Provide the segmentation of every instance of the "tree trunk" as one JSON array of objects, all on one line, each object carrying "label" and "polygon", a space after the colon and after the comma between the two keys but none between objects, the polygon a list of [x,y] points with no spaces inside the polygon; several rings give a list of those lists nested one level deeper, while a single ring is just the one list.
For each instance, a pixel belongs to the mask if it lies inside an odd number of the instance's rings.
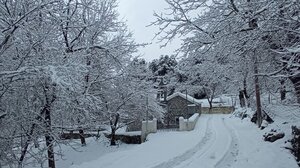
[{"label": "tree trunk", "polygon": [[[84,146],[86,146],[86,143],[84,135],[84,131],[81,126],[82,123],[81,122],[79,117],[78,116],[77,120],[79,127],[79,136],[81,141],[81,145]],[[78,105],[80,104],[78,103],[80,102],[76,101]]]},{"label": "tree trunk", "polygon": [[48,152],[47,150],[48,156],[48,164],[49,168],[55,168],[54,152],[53,147],[53,136],[50,134],[52,133],[51,126],[51,120],[50,105],[47,105],[47,107],[45,113],[46,132],[45,136],[47,148]]},{"label": "tree trunk", "polygon": [[[79,129],[79,134],[81,142],[82,147],[83,146],[86,146],[86,141],[84,135],[84,131],[83,129]],[[85,86],[85,90],[83,94],[86,94],[84,93],[88,92],[89,86],[89,79],[90,77],[88,72],[85,77],[84,76],[86,84]],[[87,54],[86,61],[86,65],[89,66],[91,65],[91,63],[90,59],[88,55],[90,54],[88,52]],[[81,124],[79,121],[77,122],[80,124]]]},{"label": "tree trunk", "polygon": [[257,73],[258,75],[258,61],[254,51],[255,62],[254,65],[255,82],[255,88],[256,98],[257,114],[257,124],[260,129],[262,122],[262,114],[261,105],[260,92],[259,79]]},{"label": "tree trunk", "polygon": [[111,141],[110,145],[113,146],[117,145],[116,144],[115,131],[116,133],[117,127],[117,126],[119,118],[119,114],[117,113],[115,116],[115,122],[112,121],[112,119],[110,120],[111,130]]},{"label": "tree trunk", "polygon": [[[21,166],[22,168],[22,164],[24,160],[26,154],[30,143],[31,143],[33,137],[34,131],[36,128],[36,123],[33,123],[30,128],[29,134],[26,135],[27,139],[24,145],[21,150],[21,155],[18,162],[20,168]],[[47,107],[45,105],[44,107],[40,113],[40,115],[35,118],[38,121],[42,121],[42,117],[41,117],[46,111]]]},{"label": "tree trunk", "polygon": [[116,141],[115,134],[116,130],[112,128],[111,135],[111,139],[110,144],[111,146],[115,146],[116,145]]},{"label": "tree trunk", "polygon": [[32,137],[34,130],[36,126],[35,122],[34,124],[31,125],[30,132],[27,136],[27,139],[24,146],[22,147],[21,151],[21,155],[18,162],[18,167],[21,168],[22,166],[22,164],[23,162],[28,149],[28,147],[32,139]]},{"label": "tree trunk", "polygon": [[239,97],[240,105],[242,108],[245,107],[245,101],[246,103],[244,95],[243,90],[240,90],[239,93]]},{"label": "tree trunk", "polygon": [[212,107],[213,109],[212,104],[212,103],[213,102],[209,101],[209,113],[212,113]]},{"label": "tree trunk", "polygon": [[285,80],[284,79],[280,79],[282,80],[279,80],[280,84],[280,95],[281,101],[285,100],[286,98],[286,91],[287,93],[286,88],[284,84],[285,84]]},{"label": "tree trunk", "polygon": [[250,107],[250,101],[249,100],[250,96],[248,95],[247,88],[247,83],[246,76],[243,81],[244,90],[243,91],[244,98],[245,104],[245,106]]},{"label": "tree trunk", "polygon": [[292,77],[289,78],[293,84],[294,86],[295,91],[297,99],[297,103],[299,103],[300,105],[300,75]]},{"label": "tree trunk", "polygon": [[83,129],[80,129],[79,132],[79,134],[82,146],[86,146],[86,141],[85,140],[84,133]]},{"label": "tree trunk", "polygon": [[209,113],[212,113],[212,107],[213,109],[212,102],[213,98],[207,98],[209,105]]},{"label": "tree trunk", "polygon": [[45,136],[47,149],[48,159],[48,164],[49,168],[55,168],[55,163],[54,154],[53,143],[54,139],[52,135],[51,122],[51,106],[53,102],[54,102],[56,98],[55,94],[55,90],[56,84],[49,85],[46,80],[44,91],[44,92],[46,99],[46,104],[44,109],[45,111],[45,121],[44,119],[45,125]]}]

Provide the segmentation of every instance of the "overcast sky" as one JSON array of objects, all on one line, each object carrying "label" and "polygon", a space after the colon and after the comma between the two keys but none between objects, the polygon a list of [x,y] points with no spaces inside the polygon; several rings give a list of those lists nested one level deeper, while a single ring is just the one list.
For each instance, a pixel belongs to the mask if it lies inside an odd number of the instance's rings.
[{"label": "overcast sky", "polygon": [[134,33],[134,37],[138,43],[153,43],[145,48],[140,48],[140,55],[148,61],[158,58],[162,55],[168,54],[169,55],[173,53],[175,49],[179,48],[180,43],[179,39],[174,41],[165,48],[159,48],[160,44],[157,44],[158,40],[152,40],[154,36],[158,31],[158,27],[145,27],[155,20],[153,13],[155,11],[159,13],[163,11],[168,6],[164,0],[119,0],[119,11],[121,19],[126,20],[129,29]]}]

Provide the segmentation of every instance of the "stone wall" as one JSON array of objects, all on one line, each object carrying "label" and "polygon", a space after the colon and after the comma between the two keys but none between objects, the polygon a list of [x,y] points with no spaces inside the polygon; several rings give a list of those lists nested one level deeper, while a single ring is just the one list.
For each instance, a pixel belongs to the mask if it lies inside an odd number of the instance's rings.
[{"label": "stone wall", "polygon": [[[115,139],[118,140],[119,140],[127,144],[140,144],[142,143],[141,138],[141,133],[140,131],[136,131],[134,132],[130,132],[120,133],[116,133],[115,135]],[[111,138],[111,134],[108,132],[103,132],[105,136],[105,137],[110,139]]]},{"label": "stone wall", "polygon": [[234,107],[224,106],[226,107],[213,107],[211,111],[209,111],[209,107],[203,107],[201,108],[201,112],[204,114],[229,114],[233,112],[235,110]]}]

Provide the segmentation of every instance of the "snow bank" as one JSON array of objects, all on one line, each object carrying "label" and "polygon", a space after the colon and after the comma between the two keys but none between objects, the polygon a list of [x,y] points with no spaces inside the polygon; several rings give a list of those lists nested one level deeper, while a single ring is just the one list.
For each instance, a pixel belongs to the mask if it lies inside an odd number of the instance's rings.
[{"label": "snow bank", "polygon": [[279,131],[283,131],[281,125],[278,125],[276,122],[271,124],[266,128],[264,130],[260,130],[255,124],[251,123],[249,118],[243,119],[243,120],[236,118],[230,118],[232,119],[227,119],[227,123],[233,128],[239,128],[234,130],[237,135],[239,140],[239,153],[236,159],[237,161],[233,167],[252,168],[254,167],[259,168],[264,168],[268,167],[277,168],[296,168],[298,167],[296,162],[289,150],[285,149],[287,139],[286,135],[283,139],[276,140],[278,141],[272,143],[263,141],[263,135],[271,129],[277,128]]},{"label": "snow bank", "polygon": [[275,120],[279,120],[280,122],[284,122],[299,123],[300,119],[300,109],[299,105],[284,105],[276,104],[278,105],[270,104],[264,107],[266,113]]},{"label": "snow bank", "polygon": [[120,135],[129,136],[137,136],[141,135],[141,131],[131,131],[133,132],[128,132],[116,133],[116,135]]},{"label": "snow bank", "polygon": [[200,114],[196,113],[189,118],[190,119],[185,119],[182,117],[179,118],[179,130],[182,131],[189,131],[193,130],[198,120],[199,116],[199,115]]}]

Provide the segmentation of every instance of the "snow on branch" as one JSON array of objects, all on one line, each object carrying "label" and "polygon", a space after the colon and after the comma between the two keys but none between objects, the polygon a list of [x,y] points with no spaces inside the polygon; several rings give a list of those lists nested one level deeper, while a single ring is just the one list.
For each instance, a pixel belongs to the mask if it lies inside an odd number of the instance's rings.
[{"label": "snow on branch", "polygon": [[289,48],[287,48],[287,51],[293,53],[300,53],[300,45],[297,46]]},{"label": "snow on branch", "polygon": [[6,112],[2,112],[1,114],[0,112],[0,119],[4,118],[7,114]]},{"label": "snow on branch", "polygon": [[37,76],[41,75],[47,77],[49,77],[52,82],[57,84],[62,88],[73,86],[78,83],[77,79],[79,74],[86,73],[87,73],[87,68],[85,65],[77,64],[70,64],[66,65],[56,66],[52,65],[42,66],[22,67],[18,70],[14,71],[4,71],[0,72],[0,78],[11,78],[29,76]]}]

